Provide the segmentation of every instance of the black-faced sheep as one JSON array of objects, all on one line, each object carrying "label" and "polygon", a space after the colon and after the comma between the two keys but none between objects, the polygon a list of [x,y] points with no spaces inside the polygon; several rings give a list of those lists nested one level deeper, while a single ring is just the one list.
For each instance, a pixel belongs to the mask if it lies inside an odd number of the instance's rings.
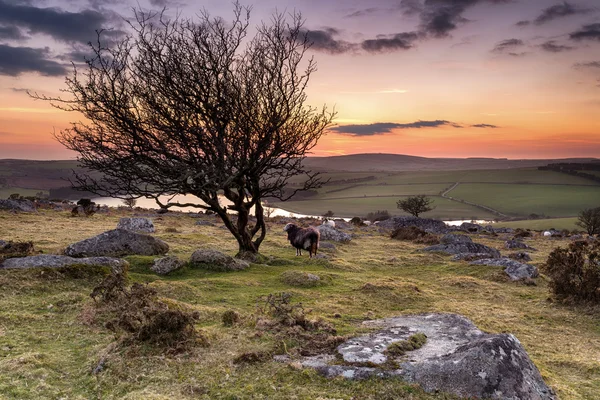
[{"label": "black-faced sheep", "polygon": [[289,223],[282,229],[288,233],[288,239],[292,246],[296,248],[296,255],[302,255],[301,250],[308,250],[310,258],[314,255],[316,256],[319,245],[320,232],[316,229],[312,227],[306,228],[300,228],[294,224]]}]

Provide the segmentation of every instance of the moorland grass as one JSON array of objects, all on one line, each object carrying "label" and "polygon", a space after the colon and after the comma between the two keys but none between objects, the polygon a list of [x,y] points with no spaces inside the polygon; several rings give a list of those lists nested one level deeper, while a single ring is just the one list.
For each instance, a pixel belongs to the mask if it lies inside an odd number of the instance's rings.
[{"label": "moorland grass", "polygon": [[[162,300],[200,314],[196,327],[210,343],[209,347],[197,346],[174,356],[150,345],[115,346],[115,336],[97,321],[90,293],[103,277],[98,274],[73,278],[57,272],[0,270],[0,397],[10,399],[69,398],[182,399],[334,399],[452,399],[444,394],[427,394],[416,387],[394,380],[371,379],[360,381],[321,378],[317,373],[266,360],[249,365],[233,363],[244,353],[269,354],[283,348],[293,353],[295,343],[254,327],[259,299],[271,293],[292,292],[294,302],[301,302],[311,318],[320,318],[333,325],[341,336],[365,332],[361,321],[418,312],[455,312],[470,318],[482,330],[494,333],[509,332],[517,336],[547,381],[563,399],[593,399],[600,391],[600,330],[597,309],[567,306],[551,301],[545,275],[537,279],[537,287],[507,281],[500,268],[469,265],[465,262],[451,262],[447,256],[419,252],[420,245],[390,239],[373,228],[355,229],[353,242],[338,245],[335,252],[329,251],[329,261],[294,256],[295,250],[288,245],[281,224],[270,222],[269,233],[260,251],[273,261],[269,264],[254,264],[247,270],[229,274],[186,268],[165,277],[157,276],[148,269],[153,257],[130,257],[129,281],[149,284]],[[95,215],[89,218],[71,218],[67,212],[42,211],[36,214],[11,214],[0,211],[0,231],[4,240],[33,241],[38,250],[48,253],[59,252],[70,243],[115,227],[119,217],[132,215],[132,211],[114,210],[108,215]],[[233,256],[238,248],[231,235],[217,226],[195,226],[196,219],[182,213],[155,217],[156,235],[170,244],[172,253],[185,260],[197,248],[216,248]],[[314,287],[289,286],[281,280],[281,274],[292,269],[328,277],[328,284]],[[539,250],[531,253],[533,264],[541,268],[552,248],[566,245],[567,239],[546,239],[537,235],[523,240]],[[502,250],[507,237],[475,236],[476,241]],[[239,322],[230,327],[223,326],[222,314],[230,309],[240,314]],[[166,232],[169,226],[177,226],[177,233]]]}]

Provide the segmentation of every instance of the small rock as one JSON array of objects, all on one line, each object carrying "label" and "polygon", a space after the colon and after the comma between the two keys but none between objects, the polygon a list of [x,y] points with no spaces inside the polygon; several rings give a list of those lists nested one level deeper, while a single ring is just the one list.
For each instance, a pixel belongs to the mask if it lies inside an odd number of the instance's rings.
[{"label": "small rock", "polygon": [[162,255],[168,252],[169,246],[163,241],[154,237],[122,229],[115,229],[103,233],[94,237],[72,244],[66,248],[65,255],[74,257],[107,256],[118,257],[128,255]]},{"label": "small rock", "polygon": [[474,233],[482,232],[483,228],[481,225],[473,223],[465,222],[460,225],[460,229],[467,232]]},{"label": "small rock", "polygon": [[250,266],[249,262],[231,257],[216,250],[196,250],[192,255],[190,261],[192,266],[209,270],[221,272],[240,271],[246,269]]},{"label": "small rock", "polygon": [[507,256],[510,258],[519,261],[526,261],[524,262],[530,261],[532,260],[528,252],[517,252],[516,253],[512,253]]},{"label": "small rock", "polygon": [[502,258],[498,259],[484,259],[475,261],[470,264],[476,265],[499,266],[504,267],[504,270],[511,280],[515,281],[527,278],[535,278],[539,276],[538,269],[534,266],[527,264],[523,264],[517,261],[507,258]]},{"label": "small rock", "polygon": [[352,237],[348,234],[340,231],[327,225],[321,225],[316,228],[320,231],[321,239],[326,240],[331,240],[337,242],[350,242]]},{"label": "small rock", "polygon": [[141,217],[133,217],[131,218],[120,218],[119,223],[118,221],[117,229],[123,229],[135,232],[153,233],[155,232],[155,228],[152,221],[150,219]]},{"label": "small rock", "polygon": [[159,275],[166,275],[170,273],[183,267],[185,263],[174,256],[166,256],[168,257],[159,258],[155,259],[153,264],[150,268],[151,270]]},{"label": "small rock", "polygon": [[512,239],[505,242],[505,247],[508,249],[534,249],[529,246],[523,242],[519,240]]},{"label": "small rock", "polygon": [[332,243],[324,241],[320,241],[319,244],[319,249],[327,249],[336,250],[336,246]]}]

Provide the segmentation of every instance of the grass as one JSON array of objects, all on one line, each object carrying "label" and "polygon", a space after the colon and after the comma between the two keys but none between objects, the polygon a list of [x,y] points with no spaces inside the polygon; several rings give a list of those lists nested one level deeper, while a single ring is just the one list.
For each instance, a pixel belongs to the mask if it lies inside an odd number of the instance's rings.
[{"label": "grass", "polygon": [[[366,319],[422,312],[453,312],[465,315],[484,331],[514,333],[522,343],[548,383],[565,399],[592,399],[600,390],[600,329],[598,322],[599,310],[568,307],[548,301],[548,286],[544,277],[538,278],[538,286],[526,286],[503,279],[500,268],[472,266],[464,262],[451,262],[447,256],[417,252],[422,246],[390,239],[373,228],[353,231],[358,237],[348,244],[338,244],[335,252],[322,250],[332,258],[327,261],[294,256],[295,250],[288,245],[280,224],[271,223],[269,233],[261,248],[262,254],[274,260],[270,265],[254,264],[247,270],[233,273],[220,273],[187,268],[162,278],[149,271],[153,257],[129,257],[131,282],[148,283],[162,299],[200,313],[201,319],[197,327],[209,338],[210,346],[193,348],[186,353],[170,356],[149,346],[114,348],[114,335],[100,325],[94,324],[90,292],[101,278],[97,273],[78,280],[56,272],[0,270],[0,397],[10,399],[68,398],[181,399],[317,399],[451,399],[443,394],[427,394],[418,388],[395,380],[368,379],[363,381],[327,380],[312,371],[298,369],[270,361],[250,365],[234,364],[233,360],[244,353],[269,351],[281,345],[270,333],[258,335],[253,323],[258,297],[283,291],[293,292],[293,301],[301,301],[312,318],[320,317],[332,324],[343,335],[365,332],[359,323]],[[71,218],[67,212],[42,211],[36,214],[11,214],[0,211],[0,231],[4,240],[32,240],[38,249],[46,253],[57,253],[71,243],[115,227],[119,217],[130,216],[129,211],[122,210],[86,218]],[[154,218],[158,237],[170,243],[171,253],[187,261],[197,248],[215,248],[232,255],[237,251],[236,243],[226,231],[218,227],[195,226],[195,219],[181,213]],[[281,280],[281,274],[293,270],[312,273],[327,278],[329,284],[312,287],[289,286]],[[533,265],[542,266],[549,252],[556,246],[565,246],[568,241],[537,237],[525,241],[539,250],[532,253]],[[239,312],[240,322],[231,327],[223,327],[222,314],[229,310]],[[473,237],[477,241],[503,250],[505,237]],[[95,375],[90,372],[103,361],[102,371]],[[170,227],[176,227],[177,232],[168,232]]]},{"label": "grass", "polygon": [[552,229],[561,230],[565,229],[570,230],[583,230],[575,223],[579,220],[575,217],[570,218],[555,218],[532,220],[498,222],[493,226],[500,227],[505,227],[526,229],[530,229],[539,231]]}]

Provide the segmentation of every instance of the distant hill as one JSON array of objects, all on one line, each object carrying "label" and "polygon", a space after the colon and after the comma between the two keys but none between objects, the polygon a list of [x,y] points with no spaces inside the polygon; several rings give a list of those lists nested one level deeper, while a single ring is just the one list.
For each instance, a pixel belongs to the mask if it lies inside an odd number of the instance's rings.
[{"label": "distant hill", "polygon": [[600,162],[600,159],[593,158],[545,159],[530,159],[514,160],[503,158],[496,159],[492,158],[431,158],[394,154],[367,153],[342,156],[320,157],[308,157],[303,164],[310,169],[322,171],[345,171],[349,172],[372,171],[394,172],[401,171],[463,170],[503,169],[535,167],[544,166],[551,163],[569,163]]}]

